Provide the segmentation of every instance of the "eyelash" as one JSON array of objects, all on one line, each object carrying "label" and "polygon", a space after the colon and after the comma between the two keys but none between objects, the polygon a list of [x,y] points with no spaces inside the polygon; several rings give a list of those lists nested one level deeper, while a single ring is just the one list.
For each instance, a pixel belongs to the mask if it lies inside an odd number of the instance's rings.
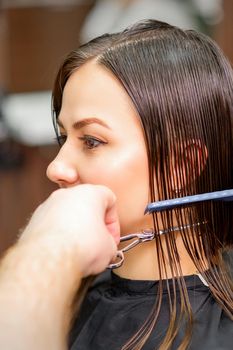
[{"label": "eyelash", "polygon": [[[92,136],[88,135],[84,135],[83,137],[79,137],[79,140],[83,141],[84,147],[85,149],[90,150],[91,150],[107,143]],[[58,141],[59,146],[61,146],[66,142],[67,136],[65,135],[59,135],[56,137],[57,143]],[[90,141],[95,144],[90,145],[90,143],[88,146],[88,142],[90,142]]]},{"label": "eyelash", "polygon": [[[84,135],[83,137],[79,137],[79,140],[83,141],[83,142],[85,149],[90,150],[91,150],[107,143],[108,142],[105,142],[99,139],[89,135]],[[92,145],[88,144],[88,142],[92,141]],[[94,142],[94,146],[93,144]]]}]

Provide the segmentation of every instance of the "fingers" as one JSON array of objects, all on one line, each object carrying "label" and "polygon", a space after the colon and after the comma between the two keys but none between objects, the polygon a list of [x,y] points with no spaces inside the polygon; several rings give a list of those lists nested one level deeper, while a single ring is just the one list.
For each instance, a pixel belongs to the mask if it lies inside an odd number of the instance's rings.
[{"label": "fingers", "polygon": [[120,240],[120,227],[119,220],[117,212],[116,203],[116,197],[114,193],[108,188],[104,186],[99,186],[104,196],[104,210],[105,212],[104,219],[107,229],[112,236],[117,246],[119,244]]},{"label": "fingers", "polygon": [[[85,274],[102,271],[116,255],[117,246],[120,239],[120,226],[117,213],[116,204],[116,198],[113,192],[105,186],[87,184],[54,191],[50,196],[34,213],[23,235],[26,240],[37,240],[47,242],[54,241],[56,246],[55,249],[62,252],[65,244],[67,250],[70,251],[71,257],[75,256],[78,261],[80,268]],[[79,259],[77,256],[77,250],[79,253]]]},{"label": "fingers", "polygon": [[93,255],[93,259],[87,266],[87,271],[85,271],[85,274],[95,274],[102,272],[109,264],[115,258],[117,250],[117,246],[120,240],[120,226],[116,206],[116,198],[114,194],[111,190],[106,187],[97,185],[90,185],[90,190],[89,194],[91,194],[90,201],[92,197],[92,202],[88,217],[89,222],[87,223],[93,225],[90,220],[92,210],[95,215],[95,221],[94,230],[92,229],[91,241],[90,241],[88,254]]}]

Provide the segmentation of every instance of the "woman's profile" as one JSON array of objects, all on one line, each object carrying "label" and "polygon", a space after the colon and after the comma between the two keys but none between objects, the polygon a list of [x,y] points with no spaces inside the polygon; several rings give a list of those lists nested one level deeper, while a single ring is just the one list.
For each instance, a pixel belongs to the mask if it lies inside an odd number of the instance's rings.
[{"label": "woman's profile", "polygon": [[232,68],[216,44],[206,36],[191,30],[183,30],[155,20],[147,20],[136,24],[119,33],[99,37],[71,52],[60,68],[55,83],[53,94],[54,123],[61,148],[56,158],[49,166],[47,171],[49,178],[64,187],[86,183],[107,185],[116,195],[122,235],[152,228],[155,233],[161,230],[169,230],[165,235],[156,234],[154,240],[140,245],[127,253],[124,264],[112,273],[110,279],[97,283],[88,291],[79,313],[75,315],[70,336],[70,350],[125,349],[231,349],[233,336],[233,282],[229,266],[224,258],[232,248],[233,242],[232,202],[203,202],[190,206],[144,215],[145,206],[150,202],[233,188],[232,160],[233,156],[232,137],[233,115],[233,79]]}]

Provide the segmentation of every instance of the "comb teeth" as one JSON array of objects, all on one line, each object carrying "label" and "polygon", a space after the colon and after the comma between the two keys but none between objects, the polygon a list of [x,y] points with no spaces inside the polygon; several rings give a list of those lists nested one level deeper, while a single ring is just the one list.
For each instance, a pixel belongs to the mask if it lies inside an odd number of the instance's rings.
[{"label": "comb teeth", "polygon": [[201,194],[189,196],[178,198],[166,200],[155,202],[148,204],[145,210],[144,214],[149,214],[153,212],[157,212],[175,208],[182,206],[189,205],[200,202],[208,201],[212,200],[216,201],[220,200],[225,201],[232,201],[233,199],[233,189],[229,189],[229,190],[220,191]]}]

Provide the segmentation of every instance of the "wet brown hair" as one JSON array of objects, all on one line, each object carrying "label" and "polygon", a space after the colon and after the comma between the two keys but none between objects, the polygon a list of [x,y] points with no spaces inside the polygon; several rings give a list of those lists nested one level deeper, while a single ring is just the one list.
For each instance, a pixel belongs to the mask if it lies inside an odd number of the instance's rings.
[{"label": "wet brown hair", "polygon": [[[136,24],[119,33],[99,37],[71,52],[60,68],[55,82],[53,94],[54,124],[57,131],[56,121],[61,109],[63,89],[71,74],[89,60],[95,59],[96,64],[104,66],[116,76],[132,100],[138,112],[145,137],[149,162],[150,192],[151,201],[233,188],[233,173],[232,169],[233,159],[232,134],[233,118],[233,73],[230,65],[217,45],[209,38],[192,30],[183,30],[165,23],[153,20],[147,20]],[[223,253],[232,248],[233,242],[232,202],[205,202],[190,207],[166,211],[161,214],[153,214],[155,232],[161,229],[161,221],[164,228],[170,228],[178,223],[184,245],[199,273],[204,277],[214,297],[232,320],[233,318],[233,286],[229,270],[223,259]],[[176,241],[176,235],[171,232],[164,237],[156,236],[156,249],[159,263],[160,277],[167,276],[165,260],[164,240],[173,279],[173,286],[168,294],[170,309],[170,323],[165,337],[160,345],[160,349],[169,349],[178,332],[182,321],[186,319],[186,334],[178,349],[187,349],[192,333],[192,312],[182,272]],[[158,319],[162,295],[162,281],[154,307],[143,326],[125,345],[122,349],[142,349]],[[201,223],[183,231],[182,226],[187,223]],[[181,302],[180,310],[177,309],[177,285]]]}]

